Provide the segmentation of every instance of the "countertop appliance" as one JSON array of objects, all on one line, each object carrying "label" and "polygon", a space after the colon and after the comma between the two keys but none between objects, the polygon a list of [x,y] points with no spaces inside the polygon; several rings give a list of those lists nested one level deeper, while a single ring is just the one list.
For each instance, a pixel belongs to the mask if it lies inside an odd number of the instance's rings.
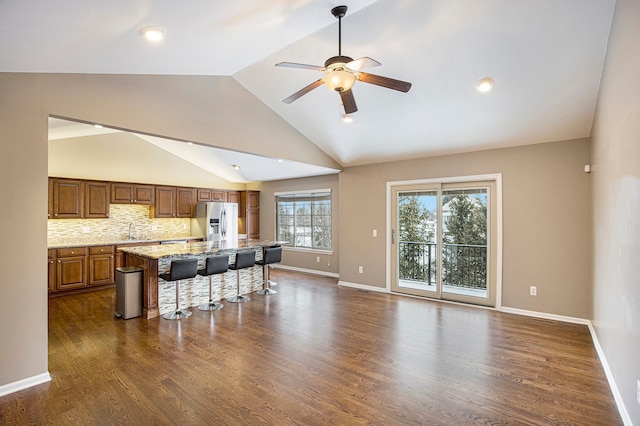
[{"label": "countertop appliance", "polygon": [[238,236],[238,204],[234,203],[210,202],[206,203],[197,203],[195,209],[195,217],[191,221],[191,234],[195,237],[201,237],[206,241],[222,241],[237,242]]}]

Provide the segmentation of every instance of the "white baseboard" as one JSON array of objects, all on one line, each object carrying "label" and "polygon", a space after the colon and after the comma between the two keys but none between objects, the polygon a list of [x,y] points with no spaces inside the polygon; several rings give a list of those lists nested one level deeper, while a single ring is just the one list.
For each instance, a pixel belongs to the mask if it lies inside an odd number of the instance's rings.
[{"label": "white baseboard", "polygon": [[591,324],[589,320],[581,318],[565,316],[541,312],[525,310],[516,308],[512,308],[503,306],[498,310],[502,312],[515,314],[527,316],[558,321],[563,322],[579,324],[587,325]]},{"label": "white baseboard", "polygon": [[343,281],[339,281],[337,285],[341,286],[358,289],[361,290],[377,292],[385,293],[389,293],[389,291],[385,288],[378,287],[360,284]]},{"label": "white baseboard", "polygon": [[271,266],[275,269],[290,270],[292,271],[307,273],[309,274],[325,276],[335,278],[339,278],[339,274],[337,273],[322,271],[303,268],[290,266],[286,265],[279,264]]},{"label": "white baseboard", "polygon": [[620,415],[625,426],[633,426],[630,416],[627,410],[622,397],[616,384],[611,370],[598,339],[594,328],[590,320],[588,325],[596,351],[599,357],[616,403]]},{"label": "white baseboard", "polygon": [[47,372],[41,374],[17,381],[15,382],[0,386],[0,397],[34,386],[51,381],[51,375]]},{"label": "white baseboard", "polygon": [[598,339],[594,328],[591,321],[586,319],[550,314],[541,312],[524,310],[515,308],[503,307],[499,310],[503,312],[516,314],[571,323],[587,325],[595,348],[606,376],[620,415],[625,426],[633,426],[629,413],[627,411],[611,370]]}]

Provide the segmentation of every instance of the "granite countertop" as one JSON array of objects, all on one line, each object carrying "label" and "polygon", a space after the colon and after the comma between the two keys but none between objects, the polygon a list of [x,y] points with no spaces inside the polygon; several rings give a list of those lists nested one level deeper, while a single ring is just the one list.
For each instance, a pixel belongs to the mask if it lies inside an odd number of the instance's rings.
[{"label": "granite countertop", "polygon": [[189,255],[205,255],[228,251],[234,252],[244,249],[255,249],[261,247],[285,243],[284,242],[264,240],[240,240],[236,242],[208,241],[177,244],[156,245],[152,246],[124,247],[118,249],[118,251],[152,259],[158,259],[166,257]]},{"label": "granite countertop", "polygon": [[52,239],[48,240],[48,249],[78,247],[97,246],[110,245],[137,244],[157,243],[169,241],[179,241],[193,239],[202,239],[199,237],[187,236],[189,237],[166,237],[150,239],[133,239],[113,237],[109,237],[96,239],[97,238],[77,239],[76,238],[70,239]]}]

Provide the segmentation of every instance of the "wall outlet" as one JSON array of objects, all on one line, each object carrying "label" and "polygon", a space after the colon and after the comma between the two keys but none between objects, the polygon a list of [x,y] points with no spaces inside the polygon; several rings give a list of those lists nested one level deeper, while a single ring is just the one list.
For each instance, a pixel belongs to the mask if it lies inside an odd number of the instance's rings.
[{"label": "wall outlet", "polygon": [[377,237],[377,230],[375,229],[373,229],[372,234],[373,237]]},{"label": "wall outlet", "polygon": [[533,296],[537,296],[537,287],[535,286],[530,286],[530,295]]},{"label": "wall outlet", "polygon": [[358,269],[358,271],[361,275],[363,272],[363,266],[359,266]]},{"label": "wall outlet", "polygon": [[640,404],[640,380],[637,380],[637,394],[636,396],[638,404]]},{"label": "wall outlet", "polygon": [[187,229],[187,224],[183,224],[183,229]]},{"label": "wall outlet", "polygon": [[317,256],[316,260],[318,264],[320,261],[320,256]]},{"label": "wall outlet", "polygon": [[151,228],[152,231],[157,231],[157,225],[152,225]]},{"label": "wall outlet", "polygon": [[90,233],[90,228],[87,226],[83,226],[82,228],[82,232],[86,234],[86,233]]}]

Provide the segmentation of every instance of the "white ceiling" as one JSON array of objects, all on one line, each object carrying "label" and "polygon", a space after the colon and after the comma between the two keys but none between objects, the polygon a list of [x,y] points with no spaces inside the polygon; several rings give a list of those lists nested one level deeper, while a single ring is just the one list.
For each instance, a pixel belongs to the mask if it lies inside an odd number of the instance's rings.
[{"label": "white ceiling", "polygon": [[[585,137],[589,137],[615,0],[377,0],[344,1],[350,7],[342,26],[342,53],[355,58],[370,56],[383,65],[366,71],[414,83],[410,92],[406,94],[359,82],[353,88],[358,109],[351,124],[340,123],[339,96],[321,86],[288,106],[280,101],[323,75],[317,71],[273,67],[276,62],[286,61],[322,65],[327,58],[337,54],[337,22],[329,10],[343,1],[317,0],[248,0],[237,2],[218,0],[193,0],[188,3],[156,0],[70,1],[0,0],[0,71],[141,74],[231,75],[296,129],[344,166]],[[155,45],[145,41],[137,31],[148,24],[167,27],[166,40]],[[495,90],[482,95],[475,90],[475,83],[485,76],[495,80]]]}]

